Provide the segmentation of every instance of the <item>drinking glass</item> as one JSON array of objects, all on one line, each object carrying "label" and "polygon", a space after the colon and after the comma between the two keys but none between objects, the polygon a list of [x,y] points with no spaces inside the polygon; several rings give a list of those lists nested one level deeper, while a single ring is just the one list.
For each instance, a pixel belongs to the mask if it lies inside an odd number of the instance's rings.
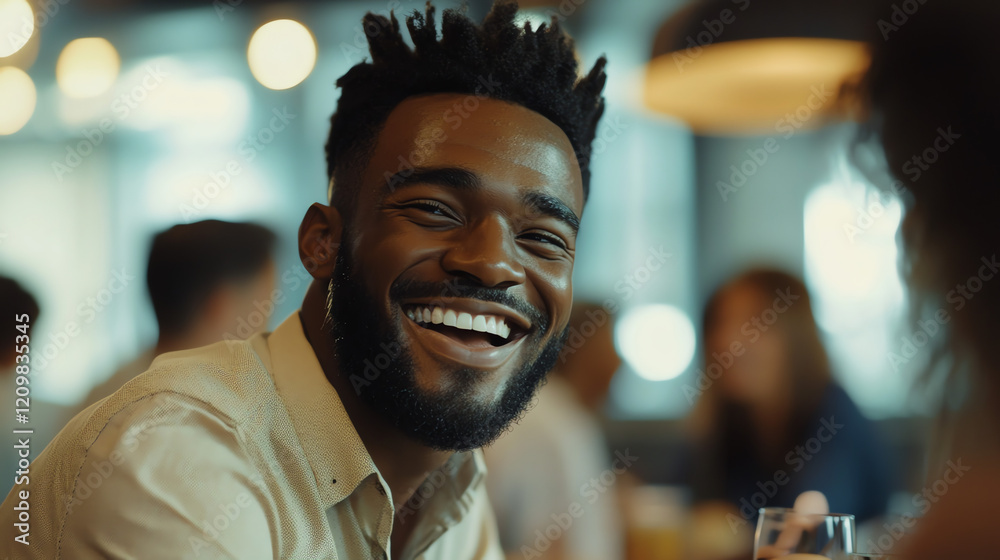
[{"label": "drinking glass", "polygon": [[784,508],[760,508],[755,538],[754,559],[811,560],[821,560],[825,559],[850,560],[850,555],[855,549],[855,524],[853,515],[837,514],[807,514]]}]

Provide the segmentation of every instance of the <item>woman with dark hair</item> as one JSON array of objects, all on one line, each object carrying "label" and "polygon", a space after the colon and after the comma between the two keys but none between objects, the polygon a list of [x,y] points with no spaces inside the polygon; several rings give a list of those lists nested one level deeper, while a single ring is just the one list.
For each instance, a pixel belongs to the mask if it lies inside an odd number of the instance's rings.
[{"label": "woman with dark hair", "polygon": [[832,380],[830,364],[813,316],[809,295],[802,280],[776,270],[759,269],[745,272],[720,287],[709,299],[703,317],[705,376],[699,388],[712,381],[701,395],[691,419],[696,453],[691,467],[695,501],[724,500],[739,509],[742,519],[752,523],[760,506],[791,507],[797,495],[808,490],[821,490],[828,498],[831,511],[854,514],[860,522],[884,512],[891,489],[886,447],[879,441],[870,421],[864,417],[843,389]]},{"label": "woman with dark hair", "polygon": [[869,132],[883,144],[889,169],[896,181],[894,191],[902,192],[906,210],[901,232],[905,257],[904,266],[918,318],[944,312],[949,319],[935,338],[926,378],[942,397],[939,429],[928,465],[928,486],[946,491],[935,495],[914,538],[903,547],[905,559],[998,558],[995,524],[1000,502],[1000,355],[994,350],[1000,327],[1000,287],[993,278],[1000,274],[997,256],[1000,240],[997,216],[1000,205],[996,166],[1000,145],[1000,106],[996,95],[1000,84],[1000,44],[996,37],[1000,19],[1000,6],[996,2],[951,0],[924,4],[902,25],[873,41],[873,63],[861,87],[871,114]]}]

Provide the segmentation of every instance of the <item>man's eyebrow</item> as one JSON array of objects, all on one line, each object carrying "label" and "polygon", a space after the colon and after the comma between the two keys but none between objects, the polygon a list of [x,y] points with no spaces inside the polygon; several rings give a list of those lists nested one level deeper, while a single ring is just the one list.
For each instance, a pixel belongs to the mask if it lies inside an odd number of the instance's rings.
[{"label": "man's eyebrow", "polygon": [[575,237],[578,232],[580,225],[580,221],[575,212],[559,199],[553,196],[537,192],[529,192],[522,197],[522,203],[539,213],[549,216],[563,222],[570,227]]},{"label": "man's eyebrow", "polygon": [[386,196],[398,189],[418,184],[431,184],[453,188],[459,190],[471,190],[481,187],[482,183],[478,175],[471,171],[460,167],[430,168],[417,167],[400,171],[388,177],[385,183],[382,196]]}]

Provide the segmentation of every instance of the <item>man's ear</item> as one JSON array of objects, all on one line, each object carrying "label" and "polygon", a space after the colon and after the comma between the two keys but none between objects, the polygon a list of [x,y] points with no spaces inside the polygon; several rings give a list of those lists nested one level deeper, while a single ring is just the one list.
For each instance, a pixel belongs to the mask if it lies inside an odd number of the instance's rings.
[{"label": "man's ear", "polygon": [[312,278],[319,280],[327,280],[333,276],[336,258],[341,243],[343,223],[339,212],[336,208],[318,203],[314,203],[309,208],[300,226],[298,233],[299,258]]}]

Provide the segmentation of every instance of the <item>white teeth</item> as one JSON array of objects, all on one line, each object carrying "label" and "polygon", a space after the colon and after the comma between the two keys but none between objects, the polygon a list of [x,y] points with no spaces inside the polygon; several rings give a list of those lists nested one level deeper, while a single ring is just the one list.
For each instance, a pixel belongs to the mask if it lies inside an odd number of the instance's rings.
[{"label": "white teeth", "polygon": [[458,312],[437,307],[408,308],[405,312],[410,319],[420,323],[440,324],[465,330],[490,333],[508,339],[511,333],[511,328],[505,323],[505,318],[492,315],[475,315],[465,312]]},{"label": "white teeth", "polygon": [[472,316],[468,313],[463,312],[458,314],[456,327],[460,329],[471,330],[472,328]]}]

